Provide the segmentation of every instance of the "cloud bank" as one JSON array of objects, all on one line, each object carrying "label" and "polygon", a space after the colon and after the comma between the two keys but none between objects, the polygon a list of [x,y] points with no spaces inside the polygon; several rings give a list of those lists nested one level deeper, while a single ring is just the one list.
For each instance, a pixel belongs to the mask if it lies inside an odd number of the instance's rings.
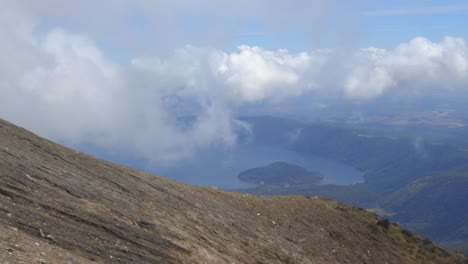
[{"label": "cloud bank", "polygon": [[[422,93],[434,89],[466,89],[468,85],[468,48],[465,39],[451,37],[435,42],[419,37],[388,50],[372,47],[354,50],[322,49],[294,53],[285,49],[271,50],[254,46],[240,46],[236,51],[228,52],[219,49],[186,45],[162,56],[138,56],[125,63],[116,61],[87,34],[71,32],[60,26],[38,34],[36,21],[11,4],[4,4],[0,10],[0,116],[24,126],[46,137],[73,145],[86,144],[117,151],[123,151],[154,162],[171,162],[190,157],[198,150],[213,145],[233,146],[239,132],[248,133],[248,125],[235,120],[237,110],[241,107],[261,102],[280,104],[297,97],[313,98],[315,93],[323,92],[341,98],[370,99],[389,93]],[[192,121],[180,117],[197,115]]]}]

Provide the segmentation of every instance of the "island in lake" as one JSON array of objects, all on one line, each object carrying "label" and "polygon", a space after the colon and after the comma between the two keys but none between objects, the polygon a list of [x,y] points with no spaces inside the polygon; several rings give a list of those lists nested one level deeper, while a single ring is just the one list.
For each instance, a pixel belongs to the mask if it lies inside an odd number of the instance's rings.
[{"label": "island in lake", "polygon": [[278,161],[263,167],[259,167],[246,170],[238,174],[238,177],[241,181],[253,184],[262,185],[274,185],[286,187],[296,187],[300,186],[303,187],[312,185],[316,185],[322,182],[324,178],[323,175],[318,172],[310,171],[300,166],[280,161]]}]

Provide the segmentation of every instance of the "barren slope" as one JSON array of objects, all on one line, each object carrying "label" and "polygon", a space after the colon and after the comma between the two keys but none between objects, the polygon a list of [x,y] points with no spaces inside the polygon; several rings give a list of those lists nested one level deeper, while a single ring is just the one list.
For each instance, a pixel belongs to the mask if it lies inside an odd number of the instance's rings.
[{"label": "barren slope", "polygon": [[260,197],[237,193],[230,193],[214,189],[193,187],[91,157],[63,147],[36,136],[7,122],[0,120],[0,263],[99,263],[468,263],[467,259],[455,253],[436,247],[430,242],[363,210],[336,202],[315,197],[292,196],[282,197]]}]

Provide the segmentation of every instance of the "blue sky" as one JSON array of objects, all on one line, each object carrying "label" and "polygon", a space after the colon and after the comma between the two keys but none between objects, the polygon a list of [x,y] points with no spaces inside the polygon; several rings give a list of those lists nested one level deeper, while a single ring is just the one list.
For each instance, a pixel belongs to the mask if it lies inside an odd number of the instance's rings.
[{"label": "blue sky", "polygon": [[[244,17],[236,14],[232,16],[220,16],[210,13],[201,12],[187,15],[183,12],[176,15],[183,37],[179,38],[189,44],[213,45],[218,48],[233,50],[242,45],[260,46],[269,49],[279,49],[284,48],[296,52],[319,48],[352,47],[366,47],[373,46],[383,48],[392,48],[403,42],[407,42],[413,38],[421,36],[437,42],[446,36],[467,38],[468,31],[468,3],[464,1],[429,1],[419,0],[417,1],[322,1],[317,5],[304,3],[298,4],[298,8],[293,7],[285,11],[278,22],[274,21],[278,10],[274,10],[271,15],[261,15],[249,14]],[[151,38],[151,20],[141,14],[136,20],[135,28],[141,31],[142,38]],[[229,32],[224,36],[216,30]],[[216,29],[217,23],[222,28]],[[244,8],[249,8],[248,3]],[[180,43],[178,39],[174,43]]]},{"label": "blue sky", "polygon": [[348,44],[359,47],[367,47],[371,46],[383,48],[392,48],[413,38],[421,36],[436,42],[446,36],[450,36],[466,38],[468,34],[468,1],[347,1],[353,4],[341,4],[346,1],[334,1],[324,18],[319,22],[324,25],[319,26],[318,33],[322,36],[315,36],[307,37],[308,25],[296,24],[284,32],[272,32],[256,23],[249,24],[244,31],[253,34],[237,37],[234,42],[240,44],[258,45],[273,48],[288,48],[296,51],[317,48],[337,47]]},{"label": "blue sky", "polygon": [[240,45],[258,46],[273,50],[283,48],[296,52],[319,48],[352,47],[368,47],[393,48],[399,44],[420,36],[425,37],[433,41],[438,41],[447,36],[467,38],[468,31],[468,5],[466,1],[455,0],[441,1],[422,0],[404,1],[375,1],[367,0],[347,1],[317,0],[315,1],[283,1],[258,1],[257,5],[247,1],[240,1],[235,10],[228,10],[233,6],[224,1],[198,1],[173,1],[177,3],[166,5],[148,4],[143,1],[128,1],[132,4],[121,5],[122,10],[110,8],[108,17],[99,18],[100,14],[77,13],[68,15],[66,10],[63,14],[52,12],[43,12],[40,16],[39,32],[46,31],[58,26],[66,28],[72,32],[90,34],[104,50],[117,58],[130,58],[136,54],[155,53],[181,47],[187,44],[199,46],[210,46],[233,52]]},{"label": "blue sky", "polygon": [[465,1],[406,1],[408,6],[400,7],[396,5],[388,6],[383,6],[372,15],[368,14],[361,15],[363,35],[362,45],[369,45],[387,48],[393,47],[401,43],[417,36],[422,36],[430,39],[436,41],[441,39],[445,36],[452,36],[466,38],[468,35],[468,28],[465,26],[468,22],[468,3]]}]

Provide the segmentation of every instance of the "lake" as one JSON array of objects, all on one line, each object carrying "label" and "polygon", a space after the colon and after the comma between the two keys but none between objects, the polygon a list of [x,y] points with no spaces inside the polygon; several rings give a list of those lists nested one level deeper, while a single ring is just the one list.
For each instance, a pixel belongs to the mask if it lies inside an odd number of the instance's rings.
[{"label": "lake", "polygon": [[253,187],[251,185],[241,181],[236,177],[239,173],[247,169],[264,166],[277,161],[283,161],[301,166],[311,171],[317,171],[324,175],[324,180],[322,184],[348,185],[364,182],[363,173],[348,165],[328,159],[316,156],[303,156],[293,151],[278,147],[273,147],[261,145],[248,144],[244,143],[231,148],[221,147],[214,147],[198,152],[196,156],[189,160],[181,161],[171,167],[160,166],[149,169],[156,174],[164,176],[185,183],[201,186],[213,186],[224,189],[232,189]]}]

